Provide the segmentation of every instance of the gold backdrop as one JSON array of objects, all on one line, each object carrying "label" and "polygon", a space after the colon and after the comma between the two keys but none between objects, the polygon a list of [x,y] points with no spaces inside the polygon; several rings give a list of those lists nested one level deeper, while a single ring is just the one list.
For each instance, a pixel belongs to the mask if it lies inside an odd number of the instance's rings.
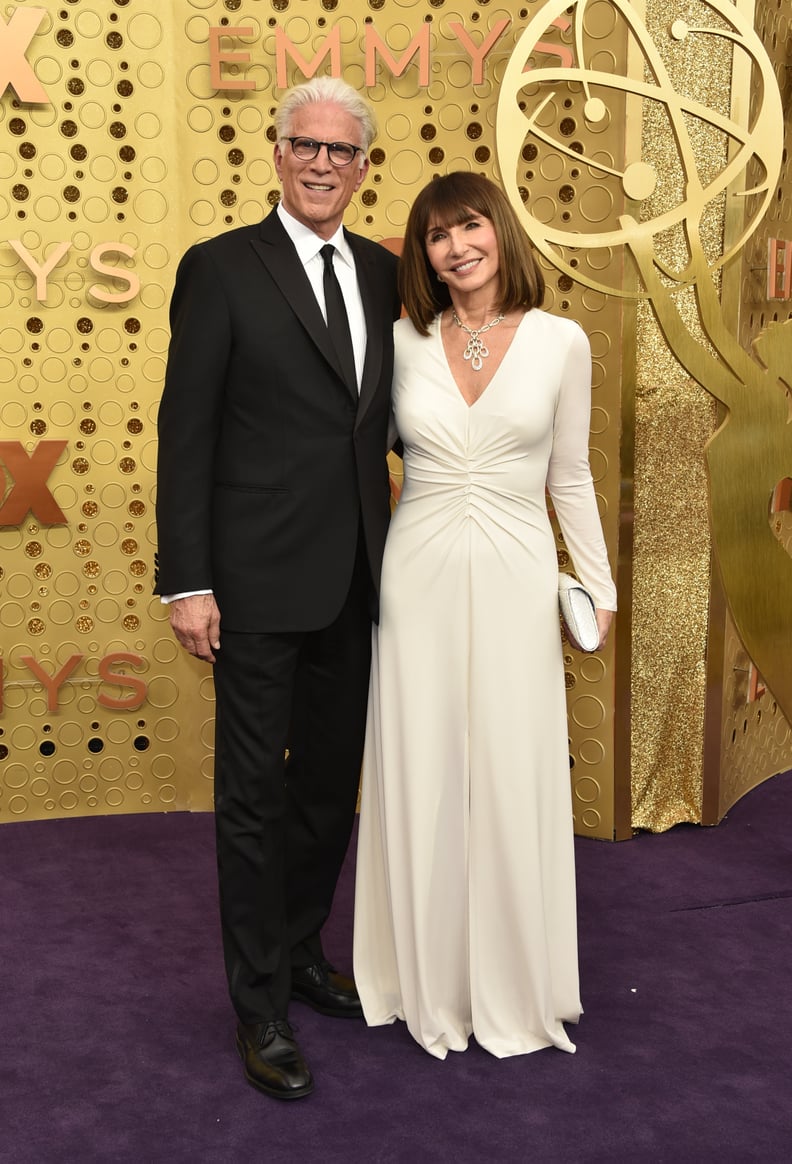
[{"label": "gold backdrop", "polygon": [[[718,7],[731,6],[751,26],[752,3],[601,0],[503,5],[487,0],[182,0],[65,0],[6,5],[0,21],[0,214],[6,226],[0,257],[0,820],[211,807],[213,699],[210,669],[177,650],[161,603],[151,597],[156,414],[168,341],[167,305],[178,256],[198,239],[257,220],[277,202],[279,189],[272,162],[272,111],[284,87],[314,72],[338,72],[370,98],[380,124],[368,177],[345,218],[349,227],[378,240],[399,240],[413,196],[432,176],[456,169],[477,170],[503,181],[539,248],[548,280],[547,309],[579,320],[591,338],[594,363],[591,463],[621,603],[614,640],[601,658],[566,652],[572,786],[578,832],[610,838],[686,820],[716,820],[747,787],[792,763],[788,723],[744,645],[752,630],[731,620],[711,541],[705,445],[726,413],[704,374],[697,377],[684,345],[710,350],[713,341],[688,288],[673,301],[684,326],[668,333],[636,246],[579,247],[568,237],[620,229],[626,214],[642,224],[671,210],[685,193],[670,123],[659,102],[640,99],[640,85],[657,82],[649,42],[665,61],[664,100],[675,91],[746,127],[769,100]],[[790,231],[786,167],[750,241],[725,268],[710,271],[721,320],[746,348],[773,317],[763,297],[768,233]],[[705,257],[724,253],[762,197],[733,206],[733,182],[710,205],[701,229]],[[755,25],[782,73],[788,20],[776,3],[761,4]],[[693,133],[698,163],[714,175],[726,165],[735,143],[724,130]],[[686,240],[676,225],[655,242],[663,263],[679,266]],[[773,517],[776,538],[789,548],[788,500]],[[641,186],[642,164],[664,177],[650,196]],[[626,82],[604,87],[603,73]]]}]

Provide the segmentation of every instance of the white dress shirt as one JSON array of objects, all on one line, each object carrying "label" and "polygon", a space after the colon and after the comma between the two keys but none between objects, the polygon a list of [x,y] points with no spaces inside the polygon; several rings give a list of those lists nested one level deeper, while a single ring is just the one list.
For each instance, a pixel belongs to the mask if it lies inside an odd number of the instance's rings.
[{"label": "white dress shirt", "polygon": [[334,235],[327,239],[322,239],[309,228],[297,220],[279,204],[276,210],[280,220],[296,249],[326,321],[326,308],[324,299],[323,278],[324,263],[320,251],[328,242],[336,248],[333,258],[334,269],[341,288],[347,313],[354,351],[358,390],[360,386],[366,346],[366,328],[362,299],[358,284],[353,254],[340,225]]}]

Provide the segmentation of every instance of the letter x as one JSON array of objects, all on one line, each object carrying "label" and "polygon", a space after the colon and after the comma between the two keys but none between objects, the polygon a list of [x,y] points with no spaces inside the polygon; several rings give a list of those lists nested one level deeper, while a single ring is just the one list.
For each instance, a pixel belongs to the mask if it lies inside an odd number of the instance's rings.
[{"label": "letter x", "polygon": [[50,525],[68,524],[67,519],[55,500],[47,485],[47,480],[56,462],[67,444],[65,440],[40,441],[29,457],[23,445],[17,441],[0,441],[0,458],[13,479],[12,487],[0,506],[0,526],[19,526],[29,511],[43,524]]},{"label": "letter x", "polygon": [[0,96],[10,84],[14,89],[20,101],[32,103],[50,103],[47,94],[35,75],[25,55],[30,43],[46,13],[45,8],[17,9],[13,13],[8,25],[0,14]]}]

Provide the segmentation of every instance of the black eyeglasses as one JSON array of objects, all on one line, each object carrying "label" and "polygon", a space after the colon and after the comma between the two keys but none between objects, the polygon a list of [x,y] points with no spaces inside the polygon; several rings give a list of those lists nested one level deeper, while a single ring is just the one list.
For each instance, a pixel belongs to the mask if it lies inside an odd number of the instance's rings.
[{"label": "black eyeglasses", "polygon": [[361,148],[345,142],[325,142],[301,136],[284,138],[291,144],[293,153],[298,160],[305,161],[310,161],[316,158],[321,148],[326,147],[330,162],[337,168],[344,167],[352,163],[357,153],[362,153],[366,152]]}]

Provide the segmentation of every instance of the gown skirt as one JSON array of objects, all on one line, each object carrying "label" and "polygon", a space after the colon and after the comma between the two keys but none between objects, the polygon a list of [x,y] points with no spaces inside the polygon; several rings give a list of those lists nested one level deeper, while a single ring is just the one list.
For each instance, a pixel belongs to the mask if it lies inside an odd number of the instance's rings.
[{"label": "gown skirt", "polygon": [[434,1057],[465,1049],[471,1035],[494,1056],[505,1057],[552,1046],[575,1051],[563,1023],[576,1023],[581,1013],[578,977],[573,829],[563,661],[557,602],[557,547],[547,511],[546,484],[582,580],[594,588],[599,605],[615,605],[588,461],[590,357],[586,336],[576,324],[535,309],[524,316],[496,373],[474,405],[465,403],[450,372],[436,319],[426,339],[406,319],[397,323],[394,415],[404,446],[405,485],[388,536],[382,575],[380,627],[375,628],[358,847],[354,950],[355,977],[369,1026],[405,1020],[411,1035]]}]

